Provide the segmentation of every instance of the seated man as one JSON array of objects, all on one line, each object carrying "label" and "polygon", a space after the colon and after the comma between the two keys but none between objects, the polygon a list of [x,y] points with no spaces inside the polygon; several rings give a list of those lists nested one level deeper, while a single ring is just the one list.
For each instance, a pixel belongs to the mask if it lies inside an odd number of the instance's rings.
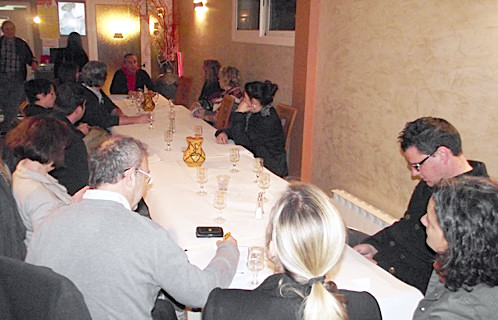
[{"label": "seated man", "polygon": [[52,112],[56,98],[54,87],[50,81],[46,79],[40,78],[42,79],[35,79],[27,81],[24,86],[26,96],[28,103],[21,111],[22,114],[27,117],[38,115],[48,114]]},{"label": "seated man", "polygon": [[160,288],[164,290],[179,303],[195,308],[203,307],[211,290],[217,287],[225,287],[230,284],[237,268],[239,253],[235,239],[231,237],[223,241],[219,241],[216,255],[204,270],[190,264],[183,249],[177,246],[166,230],[152,221],[132,212],[143,195],[151,178],[149,174],[146,146],[135,138],[117,136],[109,139],[91,153],[89,162],[90,174],[89,184],[92,189],[86,192],[82,201],[56,211],[38,229],[28,250],[27,262],[48,267],[72,280],[82,293],[93,319],[151,319],[151,311]]},{"label": "seated man", "polygon": [[71,129],[72,135],[69,144],[64,151],[64,164],[49,173],[58,180],[67,190],[70,195],[74,195],[79,190],[88,185],[89,174],[88,167],[88,154],[83,139],[84,135],[82,131],[88,132],[88,127],[84,124],[79,125],[80,131],[75,125],[83,116],[85,112],[85,106],[84,89],[80,84],[74,83],[60,85],[57,90],[57,101],[53,116],[59,120],[66,123]]},{"label": "seated man", "polygon": [[152,82],[150,77],[146,71],[142,69],[137,66],[137,57],[134,53],[129,53],[124,56],[123,61],[123,65],[121,69],[116,71],[113,78],[110,89],[110,94],[127,94],[138,89],[144,90],[144,86],[151,90],[155,90],[155,86]]},{"label": "seated man", "polygon": [[421,178],[412,195],[407,210],[402,219],[363,241],[363,243],[355,246],[354,249],[403,281],[417,288],[423,293],[425,293],[432,270],[435,257],[435,252],[426,245],[426,229],[419,220],[426,212],[426,208],[433,191],[432,187],[443,179],[451,178],[462,175],[481,176],[488,177],[484,163],[473,161],[467,161],[463,154],[461,140],[459,133],[450,123],[443,119],[430,117],[423,117],[406,124],[398,138],[402,150],[410,168],[412,176]]},{"label": "seated man", "polygon": [[111,100],[103,91],[102,88],[107,77],[107,67],[105,63],[98,61],[89,61],[83,68],[79,75],[79,79],[86,90],[84,92],[86,103],[86,110],[81,122],[86,123],[90,126],[96,126],[106,130],[113,126],[140,123],[148,123],[149,114],[144,114],[137,116],[126,116]]}]

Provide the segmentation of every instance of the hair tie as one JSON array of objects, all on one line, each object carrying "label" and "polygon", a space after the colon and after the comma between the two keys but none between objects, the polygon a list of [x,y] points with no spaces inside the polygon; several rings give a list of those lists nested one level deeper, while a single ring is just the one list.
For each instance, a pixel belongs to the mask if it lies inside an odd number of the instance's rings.
[{"label": "hair tie", "polygon": [[312,287],[314,283],[319,282],[324,283],[325,276],[322,276],[318,277],[312,278],[308,280],[308,284],[311,288]]}]

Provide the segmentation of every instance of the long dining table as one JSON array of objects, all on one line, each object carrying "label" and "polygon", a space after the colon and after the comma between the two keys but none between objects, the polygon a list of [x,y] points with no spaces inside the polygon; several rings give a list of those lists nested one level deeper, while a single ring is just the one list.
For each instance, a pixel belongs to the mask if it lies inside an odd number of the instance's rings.
[{"label": "long dining table", "polygon": [[[221,226],[225,232],[230,232],[238,241],[241,256],[237,272],[230,288],[251,289],[256,286],[250,284],[251,273],[245,265],[248,246],[265,246],[265,232],[271,207],[289,183],[270,172],[270,187],[264,192],[267,199],[263,206],[265,212],[262,219],[256,219],[257,196],[260,190],[255,182],[256,175],[252,170],[253,154],[241,146],[216,144],[215,129],[205,121],[193,117],[188,109],[183,106],[171,104],[168,100],[160,96],[153,114],[154,124],[138,124],[113,127],[112,133],[131,136],[139,139],[148,145],[150,171],[153,178],[153,183],[146,193],[145,198],[152,219],[167,230],[176,243],[185,250],[190,262],[201,268],[205,267],[216,252],[216,238],[196,238],[195,231],[197,226]],[[329,275],[340,288],[359,291],[368,291],[377,299],[384,319],[411,319],[414,311],[422,295],[417,289],[402,282],[363,257],[346,245],[342,260]],[[183,151],[187,146],[186,136],[194,136],[194,126],[203,126],[203,142],[202,147],[206,155],[203,167],[208,168],[208,180],[204,188],[208,195],[202,196],[196,194],[200,187],[196,180],[196,169],[187,166],[183,160]],[[221,174],[225,174],[230,176],[227,194],[227,206],[222,212],[225,222],[220,224],[214,221],[218,210],[213,207],[214,191],[218,189],[216,176]],[[127,115],[134,115],[138,112],[134,102],[121,95],[111,97],[116,105]],[[169,151],[164,140],[164,131],[169,128],[171,108],[175,114],[175,130],[173,142]],[[231,172],[232,164],[229,160],[229,152],[230,148],[239,148],[240,158],[237,164],[238,172]],[[273,273],[272,263],[266,260],[266,268],[257,275],[260,282]],[[201,317],[189,312],[189,319]],[[343,215],[348,214],[347,209],[342,211]]]}]

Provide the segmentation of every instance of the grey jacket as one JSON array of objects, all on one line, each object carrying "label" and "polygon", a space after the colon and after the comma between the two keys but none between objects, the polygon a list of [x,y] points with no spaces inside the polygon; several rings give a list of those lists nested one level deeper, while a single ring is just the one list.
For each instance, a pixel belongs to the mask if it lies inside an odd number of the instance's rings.
[{"label": "grey jacket", "polygon": [[432,319],[436,319],[461,320],[466,319],[481,320],[496,319],[498,312],[498,287],[491,287],[481,284],[476,286],[469,292],[463,289],[453,292],[444,287],[444,284],[439,281],[439,276],[434,270],[431,276],[426,294],[424,298],[419,304],[413,316],[413,320]]}]

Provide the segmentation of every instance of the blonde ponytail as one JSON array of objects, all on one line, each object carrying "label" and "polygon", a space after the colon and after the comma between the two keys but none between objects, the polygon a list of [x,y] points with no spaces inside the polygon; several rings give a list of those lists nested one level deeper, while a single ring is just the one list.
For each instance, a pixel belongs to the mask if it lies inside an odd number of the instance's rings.
[{"label": "blonde ponytail", "polygon": [[344,305],[335,295],[328,291],[322,283],[318,282],[313,284],[309,295],[304,300],[302,306],[303,320],[348,320],[348,316]]},{"label": "blonde ponytail", "polygon": [[282,265],[295,281],[302,284],[308,283],[311,287],[311,293],[305,298],[300,308],[303,320],[347,320],[348,316],[344,305],[338,297],[324,287],[323,278],[340,260],[345,244],[346,231],[340,213],[321,190],[314,186],[300,183],[292,183],[273,207],[267,232],[267,242],[271,242],[272,250],[278,263]]}]

